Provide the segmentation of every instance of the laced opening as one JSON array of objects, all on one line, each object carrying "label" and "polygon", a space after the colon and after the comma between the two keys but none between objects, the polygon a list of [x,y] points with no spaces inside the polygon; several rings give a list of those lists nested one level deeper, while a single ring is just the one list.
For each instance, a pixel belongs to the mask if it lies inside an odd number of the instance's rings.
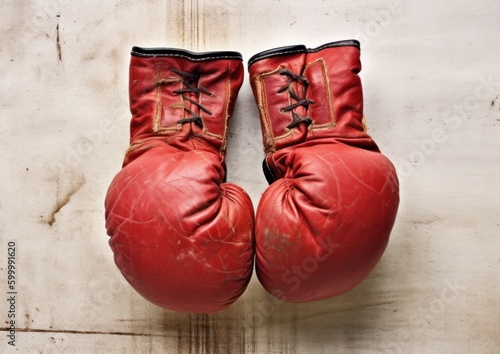
[{"label": "laced opening", "polygon": [[286,76],[288,80],[288,84],[279,89],[276,93],[281,93],[287,91],[292,99],[296,101],[296,102],[284,107],[280,110],[282,113],[292,111],[292,122],[285,128],[291,129],[301,123],[305,123],[306,125],[310,125],[313,121],[311,117],[307,116],[302,116],[294,111],[295,108],[302,106],[308,111],[310,105],[316,104],[313,100],[306,98],[302,98],[293,90],[292,83],[294,82],[298,82],[305,86],[306,90],[309,85],[309,81],[304,77],[300,75],[294,73],[287,69],[281,69],[279,72],[280,75]]},{"label": "laced opening", "polygon": [[[201,92],[210,96],[216,96],[205,88],[198,85],[199,80],[201,75],[186,72],[176,69],[172,68],[170,70],[181,77],[183,81],[184,88],[172,91],[175,94],[180,94],[183,100],[187,101],[195,106],[200,110],[204,112],[209,115],[212,115],[212,112],[202,105],[191,98],[187,95],[192,93],[199,97],[200,97]],[[200,128],[203,128],[203,124],[201,116],[200,116],[191,110],[184,104],[184,110],[192,116],[184,118],[177,121],[178,124],[190,123],[192,122]]]}]

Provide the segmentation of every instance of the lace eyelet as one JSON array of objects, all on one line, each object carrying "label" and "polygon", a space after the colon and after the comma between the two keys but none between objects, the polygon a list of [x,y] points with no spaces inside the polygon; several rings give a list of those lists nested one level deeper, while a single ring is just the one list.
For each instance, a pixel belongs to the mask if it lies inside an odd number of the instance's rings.
[{"label": "lace eyelet", "polygon": [[[202,111],[209,115],[212,115],[212,112],[205,107],[200,103],[193,99],[187,96],[187,94],[191,93],[198,97],[203,93],[211,96],[215,96],[214,94],[198,84],[198,82],[201,76],[200,74],[195,74],[186,72],[173,68],[170,69],[170,70],[181,77],[185,88],[174,90],[173,93],[177,95],[181,95],[182,99],[190,103]],[[203,128],[203,122],[201,117],[197,114],[184,105],[184,110],[192,117],[188,117],[178,120],[177,124],[193,123],[200,128]]]}]

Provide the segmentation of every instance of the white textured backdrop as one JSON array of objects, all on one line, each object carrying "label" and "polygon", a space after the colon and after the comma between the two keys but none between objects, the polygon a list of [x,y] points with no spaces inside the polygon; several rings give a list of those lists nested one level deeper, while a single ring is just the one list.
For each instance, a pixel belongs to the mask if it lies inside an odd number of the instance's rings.
[{"label": "white textured backdrop", "polygon": [[[500,341],[500,4],[497,0],[457,1],[432,0],[340,1],[239,1],[235,0],[133,1],[5,0],[0,3],[0,256],[0,298],[7,298],[7,242],[16,241],[17,294],[16,311],[16,347],[8,345],[8,301],[0,309],[0,352],[34,353],[499,353]],[[386,155],[395,162],[401,179],[401,208],[387,251],[371,276],[353,291],[333,299],[307,304],[284,304],[270,298],[254,277],[247,291],[228,311],[208,316],[171,313],[146,302],[126,284],[113,262],[104,227],[103,200],[108,184],[120,167],[129,138],[128,83],[129,52],[133,45],[178,47],[194,50],[235,50],[243,53],[245,60],[257,52],[282,45],[305,44],[310,47],[348,38],[361,40],[366,117],[370,132]],[[263,157],[257,109],[246,77],[232,122],[228,150],[228,179],[246,189],[256,205],[267,184],[259,168]]]}]

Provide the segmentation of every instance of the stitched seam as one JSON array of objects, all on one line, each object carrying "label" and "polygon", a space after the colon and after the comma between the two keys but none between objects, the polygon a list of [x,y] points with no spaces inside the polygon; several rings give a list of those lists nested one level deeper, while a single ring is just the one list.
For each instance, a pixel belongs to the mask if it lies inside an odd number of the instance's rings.
[{"label": "stitched seam", "polygon": [[269,53],[265,55],[255,58],[250,64],[251,65],[257,61],[267,58],[279,55],[286,54],[305,53],[306,51],[296,49],[298,50],[281,51],[277,52]]},{"label": "stitched seam", "polygon": [[230,117],[229,114],[229,107],[231,100],[230,74],[229,62],[228,67],[225,76],[225,89],[226,91],[224,96],[225,100],[225,105],[223,113],[224,126],[221,138],[222,139],[222,143],[219,151],[221,155],[225,153],[227,144],[228,134],[228,126]]},{"label": "stitched seam", "polygon": [[321,46],[314,48],[308,48],[307,50],[309,53],[313,53],[321,50],[326,48],[330,48],[348,46],[353,46],[359,49],[359,43],[353,40],[345,40],[347,41],[336,42],[325,44]]},{"label": "stitched seam", "polygon": [[333,123],[325,123],[327,124],[315,125],[309,130],[313,131],[328,130],[335,126],[335,124]]},{"label": "stitched seam", "polygon": [[[264,121],[266,129],[266,133],[271,137],[272,143],[272,147],[275,151],[277,149],[276,145],[276,141],[280,136],[276,137],[274,133],[273,125],[271,120],[267,98],[267,89],[264,80],[269,77],[273,75],[281,70],[281,66],[277,66],[279,67],[269,72],[263,73],[258,76],[258,82],[260,86],[260,90],[259,91],[261,96],[260,101],[261,99],[261,104],[259,109],[262,109],[262,114],[265,118]],[[286,135],[293,133],[289,131]]]},{"label": "stitched seam", "polygon": [[291,136],[292,134],[293,136],[293,130],[291,129],[287,129],[287,131],[283,134],[274,138],[275,141],[280,141],[285,139]]},{"label": "stitched seam", "polygon": [[[276,150],[275,138],[269,113],[269,109],[267,97],[267,92],[264,81],[265,78],[264,75],[260,75],[258,78],[260,101],[259,110],[260,108],[262,114],[266,132],[264,133],[271,138],[272,144],[272,149]],[[268,141],[264,141],[266,151],[268,149],[267,142]]]},{"label": "stitched seam", "polygon": [[186,55],[178,54],[171,53],[173,54],[163,54],[159,53],[157,54],[141,53],[133,51],[130,54],[142,57],[180,57],[189,59],[195,61],[200,61],[218,59],[235,59],[242,60],[242,58],[241,57],[233,56],[215,56],[199,58],[194,58],[190,56]]},{"label": "stitched seam", "polygon": [[320,58],[321,61],[324,78],[324,84],[328,95],[327,102],[328,100],[328,105],[330,112],[330,116],[331,122],[333,127],[335,127],[337,123],[337,118],[335,114],[333,103],[335,98],[334,97],[331,90],[330,84],[330,80],[329,78],[327,69],[326,64],[323,58]]},{"label": "stitched seam", "polygon": [[161,120],[163,113],[163,107],[161,99],[161,86],[157,86],[156,99],[156,105],[155,110],[156,108],[155,116],[153,121],[153,125],[152,129],[155,133],[159,131],[161,127]]}]

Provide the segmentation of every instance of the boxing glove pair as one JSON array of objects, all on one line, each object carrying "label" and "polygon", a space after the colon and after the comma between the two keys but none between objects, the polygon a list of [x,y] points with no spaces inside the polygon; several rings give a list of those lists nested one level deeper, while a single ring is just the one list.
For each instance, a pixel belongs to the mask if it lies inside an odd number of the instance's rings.
[{"label": "boxing glove pair", "polygon": [[133,288],[152,303],[174,311],[200,313],[213,313],[226,309],[243,293],[251,277],[255,258],[257,276],[266,290],[283,301],[304,302],[328,298],[350,290],[367,277],[384,252],[395,220],[399,202],[399,187],[395,168],[380,151],[363,124],[363,102],[360,78],[359,41],[349,40],[329,43],[313,49],[300,45],[277,48],[254,55],[248,63],[251,84],[260,115],[265,157],[263,164],[265,176],[270,184],[260,200],[255,217],[251,199],[241,188],[226,181],[225,155],[228,126],[244,75],[241,54],[233,51],[200,53],[170,48],[133,48],[130,69],[131,138],[122,169],[112,181],[105,199],[106,226],[116,265]]}]

